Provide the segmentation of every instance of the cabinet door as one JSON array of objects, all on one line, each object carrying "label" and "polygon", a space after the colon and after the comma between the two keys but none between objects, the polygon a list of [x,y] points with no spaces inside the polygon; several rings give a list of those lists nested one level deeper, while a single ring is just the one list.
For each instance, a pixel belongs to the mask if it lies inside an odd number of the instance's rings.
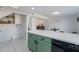
[{"label": "cabinet door", "polygon": [[37,47],[37,51],[40,52],[51,52],[51,44],[38,40]]},{"label": "cabinet door", "polygon": [[35,42],[36,40],[34,38],[33,39],[29,33],[28,40],[28,48],[33,51],[36,51],[36,46]]},{"label": "cabinet door", "polygon": [[21,24],[22,16],[23,15],[17,14],[15,14],[15,24]]}]

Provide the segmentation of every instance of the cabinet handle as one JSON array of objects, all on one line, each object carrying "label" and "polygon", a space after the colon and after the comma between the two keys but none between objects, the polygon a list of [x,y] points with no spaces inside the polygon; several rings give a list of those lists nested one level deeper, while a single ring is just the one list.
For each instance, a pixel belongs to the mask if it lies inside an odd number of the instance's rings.
[{"label": "cabinet handle", "polygon": [[32,37],[32,35],[29,36]]},{"label": "cabinet handle", "polygon": [[38,41],[36,39],[36,44],[38,44]]},{"label": "cabinet handle", "polygon": [[44,38],[41,38],[41,40],[44,40]]},{"label": "cabinet handle", "polygon": [[34,40],[34,43],[37,44],[38,44],[37,40]]}]

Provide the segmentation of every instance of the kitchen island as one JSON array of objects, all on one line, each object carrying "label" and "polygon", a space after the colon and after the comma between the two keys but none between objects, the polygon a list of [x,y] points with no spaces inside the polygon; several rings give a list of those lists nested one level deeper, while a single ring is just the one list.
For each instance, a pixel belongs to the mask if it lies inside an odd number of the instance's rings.
[{"label": "kitchen island", "polygon": [[[46,30],[35,30],[35,31],[28,31],[29,34],[34,35],[32,38],[34,38],[35,39],[34,42],[36,44],[34,47],[36,48],[33,51],[43,52],[44,50],[46,52],[52,51],[57,49],[54,49],[55,48],[54,45],[57,45],[59,47],[61,46],[62,48],[64,47],[67,51],[71,51],[70,49],[72,48],[73,49],[72,51],[74,51],[76,49],[78,51],[79,50],[79,34],[72,34],[72,33],[62,33],[62,32],[46,31]],[[58,48],[59,49],[59,51],[63,51],[60,48]],[[30,40],[30,36],[28,36]],[[39,42],[43,42],[43,43],[39,43]],[[30,45],[31,43],[27,44]],[[45,43],[44,45],[43,43]],[[39,45],[39,44],[41,44]],[[32,47],[33,48],[33,46]],[[76,48],[74,49],[74,48]],[[28,40],[29,41],[29,40]],[[38,41],[37,40],[38,40]],[[52,43],[53,42],[53,43]],[[55,43],[56,43],[56,44]],[[33,44],[32,44],[33,45]],[[38,45],[37,44],[38,44]],[[46,45],[45,45],[46,44]],[[30,47],[29,47],[30,48]],[[68,48],[67,48],[68,47]],[[38,49],[37,48],[38,48]],[[66,49],[67,48],[67,49]],[[46,50],[47,49],[47,50]],[[45,50],[46,50],[46,51]]]}]

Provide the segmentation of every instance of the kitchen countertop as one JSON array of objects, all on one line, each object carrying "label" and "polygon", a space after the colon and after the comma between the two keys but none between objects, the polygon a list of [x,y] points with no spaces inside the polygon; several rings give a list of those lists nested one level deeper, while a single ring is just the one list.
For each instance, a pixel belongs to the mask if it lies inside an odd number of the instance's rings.
[{"label": "kitchen countertop", "polygon": [[51,31],[43,30],[31,30],[33,31],[28,31],[28,33],[36,34],[39,35],[44,36],[50,38],[51,38],[62,41],[74,44],[79,45],[79,34],[66,33],[58,32]]}]

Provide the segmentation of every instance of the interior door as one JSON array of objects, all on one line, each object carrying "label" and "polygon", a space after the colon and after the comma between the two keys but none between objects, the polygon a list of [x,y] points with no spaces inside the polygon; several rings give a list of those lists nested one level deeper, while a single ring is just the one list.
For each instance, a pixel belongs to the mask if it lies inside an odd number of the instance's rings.
[{"label": "interior door", "polygon": [[37,47],[37,51],[40,52],[51,52],[51,44],[38,40]]}]

